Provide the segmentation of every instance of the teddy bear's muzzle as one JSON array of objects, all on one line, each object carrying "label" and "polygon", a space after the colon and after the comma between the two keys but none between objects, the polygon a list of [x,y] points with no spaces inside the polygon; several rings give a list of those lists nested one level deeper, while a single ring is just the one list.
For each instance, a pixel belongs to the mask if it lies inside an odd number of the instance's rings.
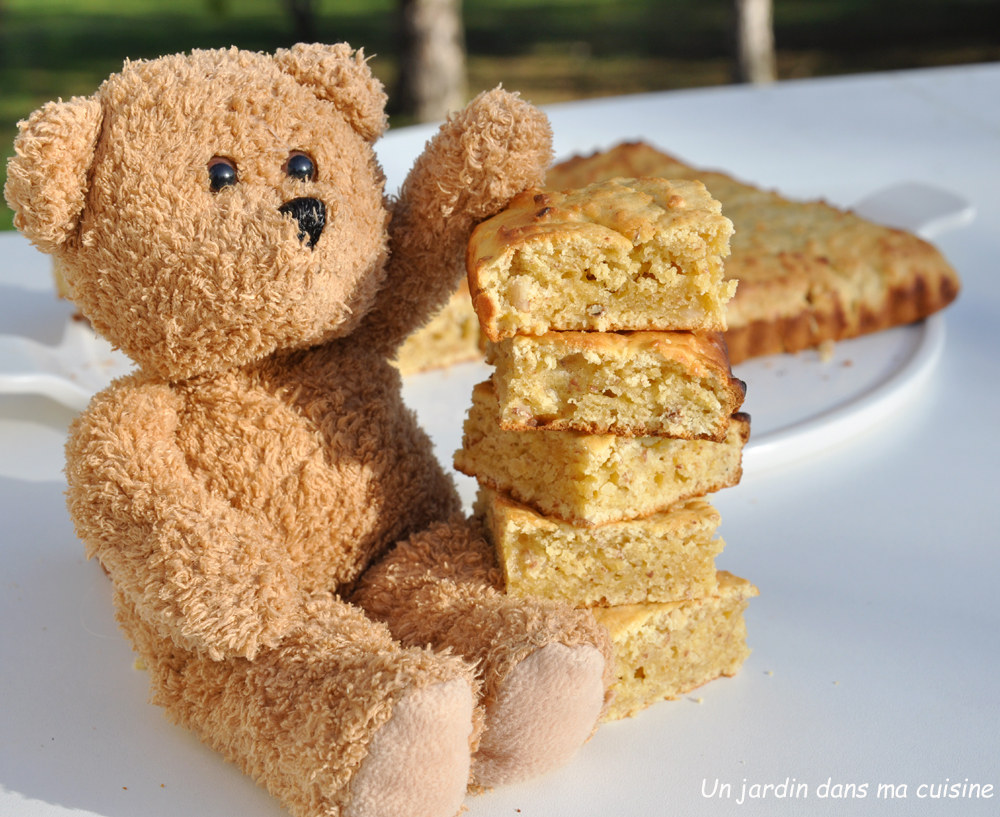
[{"label": "teddy bear's muzzle", "polygon": [[288,201],[279,208],[279,212],[285,215],[290,215],[296,220],[299,230],[298,235],[299,241],[304,241],[310,249],[314,247],[324,229],[326,221],[326,205],[318,199],[302,197]]}]

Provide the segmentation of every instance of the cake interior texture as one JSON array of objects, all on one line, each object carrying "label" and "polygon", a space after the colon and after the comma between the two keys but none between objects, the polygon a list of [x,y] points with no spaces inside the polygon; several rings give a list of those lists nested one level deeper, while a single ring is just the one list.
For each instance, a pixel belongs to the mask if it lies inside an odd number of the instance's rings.
[{"label": "cake interior texture", "polygon": [[506,431],[499,427],[499,409],[492,385],[487,381],[474,387],[472,404],[464,424],[463,445],[454,455],[455,469],[491,488],[507,494],[547,516],[553,516],[576,526],[588,526],[648,516],[682,500],[697,497],[740,482],[742,450],[751,433],[749,417],[741,412],[732,416],[725,441],[719,443],[703,440],[681,440],[664,437],[631,437],[612,435],[593,435],[575,431]]},{"label": "cake interior texture", "polygon": [[719,570],[717,595],[680,602],[630,605],[593,609],[598,622],[609,629],[615,656],[614,699],[605,719],[614,720],[632,716],[656,702],[676,698],[718,677],[735,675],[750,652],[746,644],[746,629],[743,615],[748,599],[759,594],[750,582]]},{"label": "cake interior texture", "polygon": [[727,254],[732,226],[699,182],[644,179],[616,179],[566,193],[530,191],[514,199],[508,209],[478,226],[470,242],[468,268],[472,299],[486,335],[493,341],[517,334],[541,334],[549,330],[692,329],[724,330],[725,305],[735,291],[736,283],[724,280],[722,257]]},{"label": "cake interior texture", "polygon": [[500,409],[500,426],[505,429],[544,428],[554,430],[574,429],[591,433],[724,440],[731,415],[740,408],[746,390],[743,383],[732,376],[724,346],[717,333],[655,332],[602,333],[552,332],[537,337],[517,336],[488,346],[488,359],[495,367],[493,380]]},{"label": "cake interior texture", "polygon": [[527,507],[489,489],[481,487],[475,508],[497,553],[509,595],[534,596],[564,601],[576,607],[605,606],[682,600],[716,594],[717,584],[714,559],[724,546],[723,540],[714,536],[719,524],[719,513],[704,499],[690,500],[643,519],[582,528],[541,515]]}]

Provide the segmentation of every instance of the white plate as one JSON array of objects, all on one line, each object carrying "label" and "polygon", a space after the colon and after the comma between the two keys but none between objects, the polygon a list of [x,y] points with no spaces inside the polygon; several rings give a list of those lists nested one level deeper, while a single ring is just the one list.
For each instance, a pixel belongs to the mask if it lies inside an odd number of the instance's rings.
[{"label": "white plate", "polygon": [[[815,351],[754,360],[737,367],[736,374],[748,383],[748,396],[744,408],[752,417],[752,436],[744,456],[744,469],[751,472],[783,465],[833,448],[879,424],[912,399],[928,379],[941,354],[944,341],[943,318],[936,316],[925,322],[838,344],[832,359],[823,362]],[[0,235],[0,285],[9,289],[0,302],[0,385],[0,393],[43,394],[75,410],[83,410],[93,394],[132,368],[131,362],[72,316],[72,307],[54,299],[50,262],[17,234]],[[448,464],[461,441],[462,422],[474,384],[490,376],[485,364],[469,364],[406,378],[405,396],[431,435],[441,461]],[[907,184],[888,188],[865,199],[855,209],[872,219],[934,234],[972,219],[974,212],[969,204],[950,193],[923,185]],[[471,502],[475,485],[457,475],[464,500]]]}]

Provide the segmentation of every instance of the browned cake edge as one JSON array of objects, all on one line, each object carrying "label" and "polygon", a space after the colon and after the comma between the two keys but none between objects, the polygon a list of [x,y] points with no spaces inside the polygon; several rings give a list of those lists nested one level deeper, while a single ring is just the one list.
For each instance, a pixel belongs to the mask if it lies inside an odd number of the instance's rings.
[{"label": "browned cake edge", "polygon": [[924,319],[946,307],[958,296],[959,288],[956,279],[946,276],[915,275],[908,286],[891,288],[884,297],[881,310],[872,310],[862,304],[855,327],[851,326],[838,299],[829,297],[827,306],[807,309],[797,315],[769,320],[757,320],[741,327],[730,327],[725,333],[731,363],[736,364],[751,358],[780,353],[793,353],[818,346],[825,341],[839,341],[872,333]]}]

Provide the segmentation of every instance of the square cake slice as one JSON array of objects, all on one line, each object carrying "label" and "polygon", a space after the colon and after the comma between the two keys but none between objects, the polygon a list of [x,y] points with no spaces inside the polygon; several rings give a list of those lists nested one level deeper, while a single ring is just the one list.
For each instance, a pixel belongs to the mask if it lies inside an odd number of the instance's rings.
[{"label": "square cake slice", "polygon": [[612,435],[594,435],[573,431],[506,431],[499,427],[499,409],[492,386],[488,381],[473,388],[473,402],[464,424],[463,447],[454,454],[454,464],[457,471],[476,478],[480,484],[504,493],[542,513],[582,527],[649,516],[681,500],[697,497],[737,484],[741,477],[742,450],[750,434],[750,417],[739,412],[731,418],[726,439],[720,443],[702,440],[679,440],[663,437],[628,437]]},{"label": "square cake slice", "polygon": [[713,538],[720,521],[718,512],[702,498],[675,504],[665,511],[642,519],[582,528],[545,516],[490,489],[480,488],[475,514],[483,519],[488,538],[496,549],[509,596],[533,596],[564,601],[576,607],[605,606],[682,600],[715,594],[718,589],[714,560],[725,544],[721,538]]},{"label": "square cake slice", "polygon": [[609,630],[613,646],[615,666],[614,699],[604,720],[614,720],[632,716],[657,701],[674,699],[718,677],[735,675],[749,654],[743,613],[750,597],[758,596],[758,590],[749,581],[719,570],[717,595],[680,602],[630,605],[594,609],[595,619]]},{"label": "square cake slice", "polygon": [[662,332],[593,333],[587,332],[550,332],[537,337],[516,336],[488,346],[488,361],[495,365],[493,380],[499,405],[501,428],[512,430],[538,428],[636,436],[666,436],[685,439],[725,440],[730,416],[742,406],[746,385],[732,376],[725,344],[719,333]]},{"label": "square cake slice", "polygon": [[468,277],[473,303],[486,336],[494,342],[517,334],[540,335],[548,331],[583,330],[603,332],[621,330],[725,330],[725,305],[737,288],[735,282],[724,282],[722,259],[728,252],[732,225],[700,181],[671,182],[656,178],[620,179],[594,184],[580,190],[546,193],[532,188],[514,198],[506,210],[477,226],[470,240],[467,256]]}]

